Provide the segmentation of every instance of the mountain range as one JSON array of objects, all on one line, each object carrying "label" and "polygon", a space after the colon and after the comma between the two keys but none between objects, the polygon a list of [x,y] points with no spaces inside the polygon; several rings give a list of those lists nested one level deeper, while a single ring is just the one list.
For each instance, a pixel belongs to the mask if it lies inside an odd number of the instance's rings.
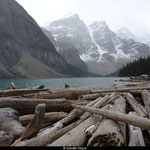
[{"label": "mountain range", "polygon": [[[80,63],[84,61],[87,65],[89,71],[95,73],[103,75],[107,75],[114,72],[127,63],[132,61],[141,57],[146,57],[150,54],[150,50],[149,46],[145,43],[139,42],[129,30],[125,28],[122,28],[115,33],[108,26],[105,21],[94,21],[91,25],[87,26],[80,18],[78,14],[73,14],[73,15],[65,17],[61,19],[52,22],[43,27],[44,32],[47,36],[52,42],[56,48],[57,52],[64,56],[66,60],[71,59],[74,64],[75,59],[70,58],[69,52],[74,50],[69,46],[74,47],[77,57],[77,53],[80,58]],[[81,65],[77,64],[77,67]],[[83,65],[82,68],[86,68]],[[60,43],[65,43],[63,44]]]},{"label": "mountain range", "polygon": [[82,63],[85,68],[85,71],[82,70],[70,64],[68,64],[64,57],[58,53],[52,43],[42,31],[40,27],[36,22],[25,10],[25,9],[14,0],[0,0],[0,78],[13,78],[17,77],[18,78],[41,78],[62,77],[83,76],[87,76],[91,73],[89,73],[86,68],[86,64]]},{"label": "mountain range", "polygon": [[50,23],[44,27],[40,27],[33,18],[29,15],[25,9],[14,0],[0,0],[0,78],[45,78],[68,77],[80,77],[95,76],[106,75],[116,71],[118,69],[123,65],[130,61],[132,61],[141,57],[147,57],[150,53],[150,49],[146,42],[144,43],[139,42],[130,31],[124,28],[121,29],[116,33],[112,31],[104,21],[97,21],[88,26],[80,18],[77,14],[71,15],[66,17],[59,20],[54,21]]}]

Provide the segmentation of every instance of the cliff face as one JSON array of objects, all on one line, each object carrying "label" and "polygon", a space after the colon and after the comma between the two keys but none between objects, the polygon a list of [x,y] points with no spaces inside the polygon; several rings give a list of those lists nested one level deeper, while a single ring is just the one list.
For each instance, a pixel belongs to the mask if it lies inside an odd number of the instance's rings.
[{"label": "cliff face", "polygon": [[[42,78],[68,76],[73,76],[72,71],[70,71],[74,69],[73,65],[70,70],[70,65],[68,65],[65,59],[59,54],[57,52],[55,48],[48,38],[44,34],[41,29],[31,16],[25,11],[23,7],[18,4],[15,0],[0,0],[0,64],[1,68],[0,77],[19,77],[38,78]],[[78,72],[77,76],[81,76]]]}]

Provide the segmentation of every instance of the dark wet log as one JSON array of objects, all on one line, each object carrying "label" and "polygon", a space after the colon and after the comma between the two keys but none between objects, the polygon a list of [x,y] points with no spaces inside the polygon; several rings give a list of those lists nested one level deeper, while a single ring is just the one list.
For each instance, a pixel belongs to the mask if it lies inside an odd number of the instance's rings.
[{"label": "dark wet log", "polygon": [[130,93],[125,93],[123,94],[124,96],[132,107],[137,114],[141,117],[147,117],[144,112],[143,112],[139,106],[140,105],[142,104],[138,103]]},{"label": "dark wet log", "polygon": [[45,85],[41,85],[37,86],[30,88],[35,90],[38,89],[44,89]]},{"label": "dark wet log", "polygon": [[[42,132],[36,137],[26,141],[23,141],[22,143],[15,145],[18,146],[47,146],[45,145],[49,144],[49,137],[56,133],[56,132],[64,127],[79,116],[85,112],[83,111],[82,111],[74,109],[74,110],[71,111],[68,116],[63,119],[59,121],[55,124],[54,125],[53,127],[49,128],[48,128]],[[93,101],[86,105],[90,107],[94,105],[98,100],[94,100],[96,101]]]},{"label": "dark wet log", "polygon": [[1,130],[0,133],[0,146],[10,146],[12,143],[14,139],[13,135],[10,133],[6,131]]},{"label": "dark wet log", "polygon": [[[141,128],[130,125],[129,126],[129,142],[128,146],[146,146],[144,141],[143,134]],[[129,115],[138,115],[134,112],[130,112]]]},{"label": "dark wet log", "polygon": [[[51,124],[52,124],[68,116],[68,114],[63,112],[53,112],[49,113],[46,113],[45,115],[44,124],[48,123]],[[19,117],[19,121],[20,121],[22,125],[26,125],[31,121],[34,116],[33,113],[32,115],[28,115],[22,116]]]},{"label": "dark wet log", "polygon": [[[125,124],[108,119],[103,119],[103,120],[88,142],[88,146],[125,146],[126,140],[126,134],[125,136],[126,131]],[[126,109],[126,100],[122,97],[118,97],[120,98],[116,99],[115,104],[110,107],[109,111],[116,112],[118,112],[125,113]]]},{"label": "dark wet log", "polygon": [[149,118],[150,118],[150,92],[146,90],[145,89],[142,93],[142,96],[146,110]]},{"label": "dark wet log", "polygon": [[131,115],[126,114],[122,113],[118,113],[110,111],[108,111],[100,109],[92,108],[84,106],[75,105],[71,105],[75,108],[78,109],[92,113],[103,116],[104,117],[114,120],[129,124],[142,128],[149,130],[150,130],[150,119],[145,118]]},{"label": "dark wet log", "polygon": [[22,141],[26,139],[29,139],[36,136],[39,132],[42,127],[42,125],[44,121],[45,115],[46,105],[44,104],[41,104],[37,105],[35,109],[35,113],[33,118],[26,128],[25,129],[21,137],[21,139]]},{"label": "dark wet log", "polygon": [[24,129],[24,127],[20,124],[19,120],[19,116],[17,111],[11,108],[1,108],[0,111],[0,130],[9,131],[7,132],[11,133],[14,137],[15,138],[21,137],[20,136],[22,133]]},{"label": "dark wet log", "polygon": [[39,104],[44,103],[46,104],[46,111],[49,112],[54,112],[58,111],[69,112],[73,109],[71,105],[72,104],[78,104],[85,105],[89,102],[87,101],[80,101],[76,100],[78,101],[73,100],[71,101],[63,99],[54,99],[50,100],[49,98],[49,100],[45,99],[33,99],[17,98],[0,98],[0,108],[9,107],[13,108],[19,112],[19,115],[22,115],[33,114],[36,106]]},{"label": "dark wet log", "polygon": [[17,96],[27,94],[37,93],[41,91],[47,91],[50,89],[15,89],[13,90],[4,90],[2,91],[1,89],[0,93],[0,97],[4,97]]},{"label": "dark wet log", "polygon": [[94,94],[95,93],[101,93],[114,92],[126,92],[134,90],[149,90],[150,88],[150,87],[133,87],[129,88],[118,88],[114,89],[102,90],[93,90],[90,92]]}]

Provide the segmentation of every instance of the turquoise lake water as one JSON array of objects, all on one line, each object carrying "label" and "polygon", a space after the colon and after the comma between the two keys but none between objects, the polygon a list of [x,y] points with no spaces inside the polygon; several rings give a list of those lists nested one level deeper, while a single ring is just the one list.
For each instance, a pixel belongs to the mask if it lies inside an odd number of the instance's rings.
[{"label": "turquoise lake water", "polygon": [[72,87],[99,87],[106,86],[104,87],[115,85],[113,84],[121,85],[131,83],[129,82],[124,82],[116,81],[114,80],[127,79],[129,78],[110,77],[99,77],[97,78],[66,78],[48,79],[16,79],[4,80],[0,80],[0,89],[9,89],[10,83],[13,82],[20,88],[28,88],[43,84],[45,85],[45,88],[64,88],[65,83],[70,85]]}]

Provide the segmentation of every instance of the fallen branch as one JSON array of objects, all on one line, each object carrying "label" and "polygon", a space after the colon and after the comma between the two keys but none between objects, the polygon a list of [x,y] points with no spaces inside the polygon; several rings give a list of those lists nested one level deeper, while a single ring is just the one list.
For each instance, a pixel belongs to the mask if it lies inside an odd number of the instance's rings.
[{"label": "fallen branch", "polygon": [[84,106],[75,105],[71,105],[75,108],[78,109],[92,113],[103,116],[104,117],[114,120],[129,124],[142,128],[149,130],[150,130],[150,120],[146,118],[136,116],[132,115],[130,115],[122,113],[118,113],[110,111],[108,111],[100,109],[92,108]]}]

